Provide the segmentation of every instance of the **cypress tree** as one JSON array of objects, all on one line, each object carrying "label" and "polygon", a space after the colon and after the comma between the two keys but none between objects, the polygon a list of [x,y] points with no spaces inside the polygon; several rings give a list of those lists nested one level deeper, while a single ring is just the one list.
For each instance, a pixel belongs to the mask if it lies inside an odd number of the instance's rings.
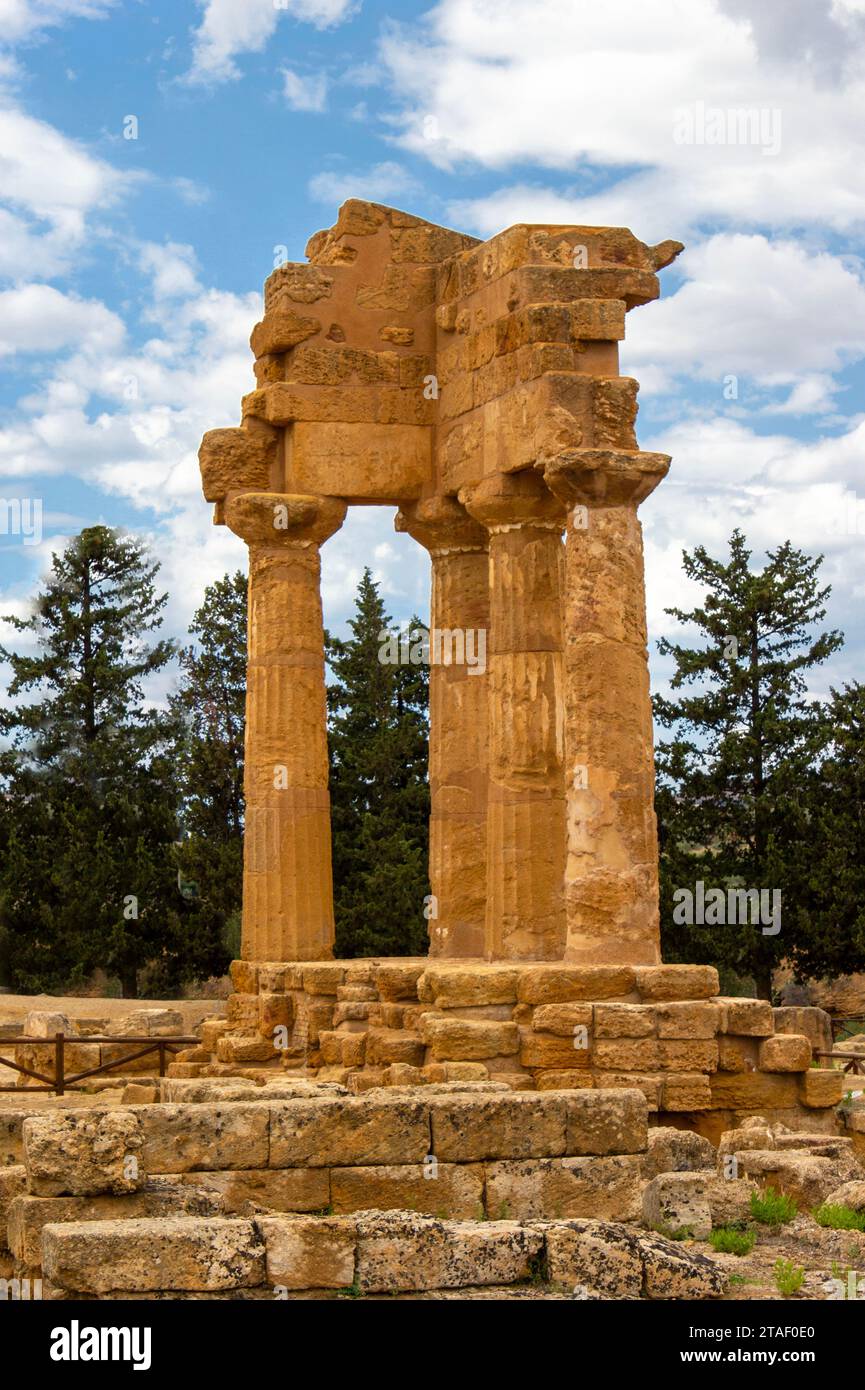
[{"label": "cypress tree", "polygon": [[[330,775],[337,955],[345,957],[376,955],[416,955],[426,953],[428,941],[424,904],[429,888],[427,868],[429,800],[427,768],[428,748],[428,666],[421,660],[398,665],[379,660],[384,636],[394,628],[368,568],[359,583],[354,617],[349,621],[351,636],[345,640],[326,634],[326,654],[335,680],[328,687]],[[408,632],[424,632],[419,620],[413,618]],[[414,657],[420,656],[420,639],[413,642]]]}]

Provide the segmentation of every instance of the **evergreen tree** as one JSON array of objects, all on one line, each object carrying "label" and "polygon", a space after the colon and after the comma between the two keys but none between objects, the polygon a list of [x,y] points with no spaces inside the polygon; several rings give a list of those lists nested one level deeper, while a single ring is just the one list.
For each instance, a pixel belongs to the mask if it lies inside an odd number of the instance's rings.
[{"label": "evergreen tree", "polygon": [[[657,749],[664,958],[708,962],[753,979],[761,996],[770,997],[772,971],[781,960],[815,963],[802,896],[801,862],[809,856],[808,788],[831,729],[827,710],[808,698],[805,675],[843,645],[838,631],[812,631],[825,617],[829,587],[819,588],[817,576],[823,557],[811,558],[786,543],[770,554],[763,570],[752,569],[744,536],[737,529],[731,537],[729,561],[713,560],[702,546],[683,556],[685,574],[705,588],[705,599],[692,611],[666,610],[682,623],[696,627],[703,641],[692,647],[662,639],[658,650],[676,660],[672,691],[694,686],[693,694],[654,700],[658,722],[676,735]],[[763,923],[694,925],[676,921],[676,889],[694,889],[697,882],[724,893],[735,887],[781,892],[781,930]],[[844,941],[821,950],[822,973],[852,968]]]},{"label": "evergreen tree", "polygon": [[[170,641],[149,638],[160,627],[166,595],[157,596],[153,582],[158,569],[138,540],[102,526],[84,529],[52,562],[51,572],[28,617],[5,620],[28,639],[30,651],[0,653],[13,668],[9,694],[15,702],[0,715],[0,730],[10,741],[0,760],[3,796],[0,925],[6,969],[14,986],[27,991],[54,989],[79,981],[99,966],[119,976],[125,996],[136,995],[139,972],[150,960],[182,951],[172,844],[175,837],[175,796],[170,751],[172,724],[166,715],[148,706],[143,685],[166,666],[174,652]],[[31,692],[37,697],[31,704],[15,698]]]},{"label": "evergreen tree", "polygon": [[[358,587],[355,616],[349,621],[352,636],[345,641],[326,634],[326,652],[335,680],[328,688],[330,776],[337,956],[425,954],[429,943],[423,902],[429,891],[427,867],[429,800],[428,773],[428,666],[422,661],[394,665],[379,660],[383,634],[394,629],[368,568]],[[415,617],[409,631],[425,631]],[[414,656],[419,656],[420,640],[414,642]]]},{"label": "evergreen tree", "polygon": [[830,747],[821,765],[809,778],[807,804],[807,848],[792,867],[795,872],[795,901],[798,927],[795,958],[799,977],[816,977],[865,969],[865,686],[855,681],[839,691],[833,689],[827,713],[832,730]]},{"label": "evergreen tree", "polygon": [[232,955],[240,955],[239,929],[242,897],[244,736],[246,678],[247,577],[239,571],[209,586],[189,629],[196,642],[180,652],[181,685],[170,701],[182,730],[177,759],[183,838],[178,850],[182,887],[187,906],[187,934],[195,936],[194,951],[200,970],[221,974]]}]

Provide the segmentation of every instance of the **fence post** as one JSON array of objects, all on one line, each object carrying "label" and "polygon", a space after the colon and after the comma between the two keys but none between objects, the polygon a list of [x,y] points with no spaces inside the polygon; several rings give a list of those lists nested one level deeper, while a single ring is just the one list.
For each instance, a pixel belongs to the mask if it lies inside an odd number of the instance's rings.
[{"label": "fence post", "polygon": [[55,1036],[55,1093],[59,1096],[64,1095],[65,1069],[65,1041],[63,1032],[57,1032]]},{"label": "fence post", "polygon": [[160,1041],[158,1050],[159,1062],[159,1074],[161,1078],[165,1075],[165,1044]]}]

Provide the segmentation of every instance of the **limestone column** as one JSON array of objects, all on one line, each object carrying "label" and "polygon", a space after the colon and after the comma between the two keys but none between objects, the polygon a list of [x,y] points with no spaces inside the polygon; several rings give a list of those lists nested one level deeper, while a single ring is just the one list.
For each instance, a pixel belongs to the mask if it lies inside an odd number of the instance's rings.
[{"label": "limestone column", "polygon": [[228,495],[225,512],[227,525],[249,544],[248,667],[245,744],[245,817],[242,958],[260,961],[318,960],[333,957],[334,929],[322,610],[320,594],[320,545],[341,526],[347,506],[338,499],[263,492]]},{"label": "limestone column", "polygon": [[564,715],[568,809],[565,893],[567,914],[567,960],[577,963],[655,964],[660,960],[658,904],[658,855],[655,810],[652,717],[649,687],[642,532],[636,509],[666,473],[670,458],[652,453],[576,450],[546,466],[544,475],[551,489],[569,508],[565,553],[564,647]]},{"label": "limestone column", "polygon": [[549,960],[562,958],[565,941],[563,886],[565,852],[565,805],[563,764],[561,587],[563,575],[562,533],[566,510],[534,472],[490,475],[462,498],[470,514],[487,529],[489,540],[490,637],[488,647],[490,781],[487,826],[487,894],[485,953],[489,959]]},{"label": "limestone column", "polygon": [[[487,533],[453,497],[440,497],[403,505],[396,518],[396,530],[406,532],[430,551],[432,571],[431,613],[429,778],[431,802],[429,869],[434,915],[429,918],[430,955],[437,957],[482,957],[484,953],[486,888],[486,828],[488,781],[487,672],[489,624],[488,557]],[[467,660],[450,659],[462,651]]]}]

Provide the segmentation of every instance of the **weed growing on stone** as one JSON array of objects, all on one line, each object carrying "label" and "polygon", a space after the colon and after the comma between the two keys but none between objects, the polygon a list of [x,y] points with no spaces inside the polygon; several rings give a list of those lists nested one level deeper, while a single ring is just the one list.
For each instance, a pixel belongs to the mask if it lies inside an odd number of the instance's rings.
[{"label": "weed growing on stone", "polygon": [[820,1226],[840,1230],[852,1230],[865,1232],[865,1211],[858,1211],[844,1204],[831,1204],[823,1203],[813,1213],[814,1219]]},{"label": "weed growing on stone", "polygon": [[779,1292],[784,1296],[788,1297],[798,1292],[802,1287],[805,1277],[804,1268],[795,1265],[790,1261],[779,1258],[773,1267],[774,1279]]},{"label": "weed growing on stone", "polygon": [[744,1231],[736,1229],[730,1226],[715,1228],[709,1235],[709,1241],[716,1253],[730,1253],[739,1256],[744,1256],[750,1253],[756,1241],[756,1233],[752,1231]]},{"label": "weed growing on stone", "polygon": [[799,1211],[795,1200],[771,1187],[761,1192],[753,1191],[750,1198],[750,1210],[752,1218],[759,1223],[775,1228],[794,1219]]}]

